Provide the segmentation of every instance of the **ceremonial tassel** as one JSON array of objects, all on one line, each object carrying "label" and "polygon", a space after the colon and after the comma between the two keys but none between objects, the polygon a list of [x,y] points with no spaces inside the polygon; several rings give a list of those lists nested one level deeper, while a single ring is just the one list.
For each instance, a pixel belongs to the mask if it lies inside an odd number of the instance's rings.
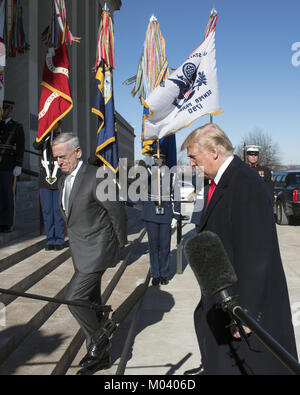
[{"label": "ceremonial tassel", "polygon": [[23,22],[23,13],[22,9],[21,0],[7,0],[6,7],[6,43],[7,55],[11,57],[15,57],[18,53],[22,54],[23,53],[30,48],[28,43],[26,42],[24,29]]},{"label": "ceremonial tassel", "polygon": [[102,58],[107,67],[115,70],[114,51],[114,38],[113,25],[106,2],[102,12],[97,39],[97,43],[96,58],[95,64],[93,68],[96,71],[99,66]]},{"label": "ceremonial tassel", "polygon": [[138,67],[135,86],[131,92],[134,97],[137,93],[140,100],[146,98],[150,93],[157,86],[167,78],[169,77],[169,67],[166,59],[165,42],[161,32],[159,23],[154,14],[150,19],[146,32],[146,34],[143,51]]},{"label": "ceremonial tassel", "polygon": [[67,22],[65,2],[64,0],[52,0],[52,8],[51,21],[49,26],[43,31],[42,35],[42,39],[48,47],[58,48],[62,43],[72,44],[72,42],[80,43],[80,37],[75,37],[71,32],[69,26]]},{"label": "ceremonial tassel", "polygon": [[210,15],[208,24],[207,25],[205,32],[205,39],[207,38],[210,33],[214,30],[215,30],[216,25],[218,18],[217,11],[213,8]]}]

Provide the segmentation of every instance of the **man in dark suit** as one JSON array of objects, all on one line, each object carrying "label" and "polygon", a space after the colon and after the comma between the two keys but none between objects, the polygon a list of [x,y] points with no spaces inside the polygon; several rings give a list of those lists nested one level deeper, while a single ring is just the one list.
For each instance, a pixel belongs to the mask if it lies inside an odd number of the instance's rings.
[{"label": "man in dark suit", "polygon": [[[247,309],[250,315],[288,351],[297,359],[297,354],[287,286],[281,260],[270,195],[265,184],[259,175],[237,157],[233,155],[233,146],[225,134],[216,124],[207,124],[191,133],[182,145],[182,149],[186,149],[192,165],[203,166],[205,176],[212,181],[199,226],[199,231],[212,231],[220,237],[239,280],[229,291],[233,295],[238,295],[239,304]],[[223,310],[217,307],[217,297],[202,297],[195,311],[195,327],[205,374],[210,375],[219,374],[238,375],[289,374],[288,369],[266,349],[258,339],[245,328],[250,346],[242,340],[234,324]]]},{"label": "man in dark suit", "polygon": [[13,231],[15,216],[15,202],[16,178],[21,174],[25,147],[25,139],[23,127],[20,123],[15,122],[12,118],[12,114],[14,102],[6,100],[3,103],[3,110],[2,119],[0,122],[0,232],[7,233]]},{"label": "man in dark suit", "polygon": [[[53,155],[64,174],[59,181],[61,211],[65,220],[75,272],[67,291],[66,299],[71,301],[92,302],[101,304],[101,277],[107,268],[116,266],[119,261],[119,251],[127,243],[126,216],[124,203],[116,201],[100,201],[97,195],[97,186],[100,182],[97,178],[97,166],[86,165],[81,161],[82,151],[77,137],[69,133],[61,133],[53,142],[52,147]],[[102,319],[97,312],[87,309],[71,306],[70,311],[78,322],[86,336],[87,354],[80,363],[82,367],[87,368],[92,365],[94,369],[102,369],[110,366],[109,353],[109,343],[105,350],[98,349],[93,336],[103,325]]]}]

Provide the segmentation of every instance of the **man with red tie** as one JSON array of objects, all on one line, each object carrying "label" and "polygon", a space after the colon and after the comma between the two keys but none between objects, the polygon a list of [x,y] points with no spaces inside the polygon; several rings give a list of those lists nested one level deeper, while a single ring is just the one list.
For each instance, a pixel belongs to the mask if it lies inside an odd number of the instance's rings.
[{"label": "man with red tie", "polygon": [[[297,359],[297,354],[287,286],[280,255],[271,199],[265,184],[259,175],[237,157],[233,155],[234,148],[225,133],[216,124],[207,124],[197,129],[188,136],[181,148],[186,149],[192,166],[203,166],[204,176],[211,180],[204,212],[202,214],[198,231],[211,231],[219,236],[237,275],[238,282],[228,290],[231,295],[238,295],[238,301],[260,325]],[[234,323],[230,318],[218,305],[219,299],[215,296],[202,296],[194,315],[195,328],[202,360],[202,373],[199,368],[198,373],[209,375],[272,375],[289,374],[287,368],[244,326],[249,345],[241,337]]]}]

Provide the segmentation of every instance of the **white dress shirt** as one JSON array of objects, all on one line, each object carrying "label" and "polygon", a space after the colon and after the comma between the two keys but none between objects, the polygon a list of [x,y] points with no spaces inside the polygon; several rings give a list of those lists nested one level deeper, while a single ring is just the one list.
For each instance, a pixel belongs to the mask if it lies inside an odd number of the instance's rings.
[{"label": "white dress shirt", "polygon": [[227,158],[225,162],[222,164],[217,173],[214,179],[215,184],[218,185],[219,182],[222,176],[227,168],[234,158],[234,157],[232,154],[231,156]]},{"label": "white dress shirt", "polygon": [[[83,163],[83,162],[81,159],[78,163],[77,167],[74,169],[72,173],[67,176],[71,178],[71,190],[73,187],[73,183],[74,185],[75,178],[79,170]],[[65,210],[65,198],[64,200],[65,194],[65,188],[64,186],[62,197],[62,205],[64,212]]]}]

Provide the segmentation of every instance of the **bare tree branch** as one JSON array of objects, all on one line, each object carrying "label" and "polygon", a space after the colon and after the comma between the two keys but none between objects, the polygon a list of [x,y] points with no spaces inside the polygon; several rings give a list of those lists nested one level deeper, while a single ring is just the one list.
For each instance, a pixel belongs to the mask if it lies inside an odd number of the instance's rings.
[{"label": "bare tree branch", "polygon": [[257,128],[252,131],[242,138],[242,142],[236,147],[235,153],[244,161],[244,146],[253,144],[262,147],[260,148],[259,163],[263,165],[270,167],[271,169],[281,164],[280,156],[280,152],[278,143],[274,142],[271,135],[262,131],[261,129]]}]

